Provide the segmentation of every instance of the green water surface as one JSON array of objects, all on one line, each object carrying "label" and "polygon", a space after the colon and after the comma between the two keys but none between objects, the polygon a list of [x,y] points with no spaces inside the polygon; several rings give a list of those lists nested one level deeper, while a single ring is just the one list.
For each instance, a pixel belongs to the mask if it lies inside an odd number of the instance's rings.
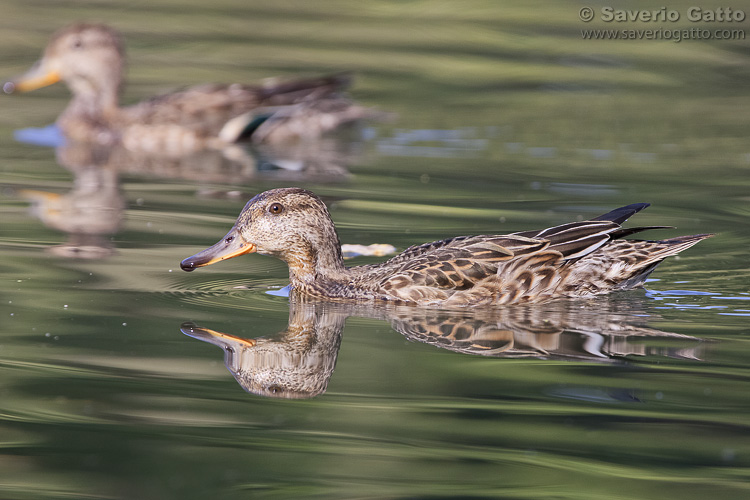
[{"label": "green water surface", "polygon": [[[293,152],[302,171],[275,167],[271,152],[238,157],[211,153],[176,159],[102,157],[72,148],[55,149],[14,140],[15,130],[51,124],[70,96],[62,85],[0,99],[0,499],[330,498],[739,499],[750,496],[750,273],[748,266],[750,199],[750,43],[746,40],[583,40],[584,28],[691,28],[690,22],[617,25],[579,20],[580,2],[280,1],[35,2],[4,0],[0,22],[0,73],[10,78],[38,59],[49,33],[77,19],[108,22],[124,32],[129,52],[129,81],[123,99],[128,103],[184,85],[213,81],[251,81],[350,70],[357,74],[352,96],[360,102],[398,115],[339,141]],[[675,226],[651,237],[713,232],[718,235],[661,264],[646,288],[598,300],[501,313],[425,312],[296,303],[277,291],[288,282],[283,262],[253,254],[186,274],[178,262],[222,238],[249,197],[266,189],[294,185],[312,189],[327,201],[343,243],[390,243],[398,248],[461,234],[503,233],[539,228],[594,216],[628,203],[651,202],[634,224]],[[223,350],[180,332],[185,322],[327,363],[320,392],[308,399],[281,399],[248,393],[227,369],[243,349]],[[679,1],[667,6],[684,13],[691,4]],[[378,257],[358,257],[351,264],[378,262]],[[627,8],[654,8],[644,2],[631,2]],[[730,28],[750,30],[748,19]]]}]

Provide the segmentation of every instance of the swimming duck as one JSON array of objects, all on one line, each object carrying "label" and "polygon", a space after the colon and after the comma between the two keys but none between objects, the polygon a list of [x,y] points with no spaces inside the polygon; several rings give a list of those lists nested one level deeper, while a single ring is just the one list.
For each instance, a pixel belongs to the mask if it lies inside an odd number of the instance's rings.
[{"label": "swimming duck", "polygon": [[686,249],[712,235],[706,234],[679,237],[658,241],[625,240],[621,238],[635,233],[664,226],[621,228],[623,221],[650,205],[646,203],[632,204],[587,221],[575,222],[540,230],[501,235],[461,236],[411,247],[383,263],[345,268],[338,236],[325,204],[312,192],[298,188],[281,188],[258,194],[247,203],[232,229],[215,245],[182,261],[181,268],[186,271],[244,254],[255,252],[280,258],[288,264],[291,288],[295,293],[337,300],[364,301],[381,301],[443,307],[489,305],[539,302],[562,297],[586,297],[640,286],[661,261]]},{"label": "swimming duck", "polygon": [[265,85],[209,84],[155,97],[129,107],[119,108],[119,94],[124,74],[124,50],[121,38],[115,30],[105,25],[79,23],[63,29],[52,36],[41,58],[27,73],[3,86],[5,93],[30,91],[63,80],[74,96],[56,122],[66,136],[71,140],[107,144],[119,142],[133,150],[194,150],[234,141],[248,135],[279,110],[284,110],[283,118],[276,119],[273,129],[278,136],[279,123],[294,123],[295,117],[306,124],[313,122],[315,126],[305,128],[320,134],[367,115],[367,110],[354,104],[337,94],[351,83],[349,75],[336,75],[313,79],[271,83]]}]

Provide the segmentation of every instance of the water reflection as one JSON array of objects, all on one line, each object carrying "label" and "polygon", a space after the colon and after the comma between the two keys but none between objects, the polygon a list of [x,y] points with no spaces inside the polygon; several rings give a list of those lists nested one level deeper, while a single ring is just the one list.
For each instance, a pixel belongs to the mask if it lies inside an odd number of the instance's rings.
[{"label": "water reflection", "polygon": [[74,176],[72,189],[64,194],[32,189],[23,189],[19,191],[20,196],[32,202],[31,214],[40,219],[45,226],[67,234],[68,242],[48,248],[49,252],[62,257],[95,259],[108,257],[116,251],[109,237],[119,231],[126,203],[119,186],[118,172],[103,161],[97,152],[88,148],[84,151],[68,148],[60,148],[58,159]]},{"label": "water reflection", "polygon": [[27,128],[16,131],[14,137],[20,142],[40,146],[56,147],[57,162],[74,174],[83,168],[96,167],[110,169],[120,174],[229,184],[274,179],[297,181],[337,182],[349,179],[349,165],[362,159],[364,149],[363,130],[353,127],[345,131],[308,141],[298,141],[273,145],[229,145],[220,149],[193,151],[174,151],[166,150],[158,152],[134,151],[119,145],[108,146],[84,142],[73,142],[65,140],[58,127],[52,125],[42,128]]},{"label": "water reflection", "polygon": [[336,363],[343,329],[348,315],[311,304],[301,304],[290,307],[288,327],[273,337],[262,337],[254,339],[245,339],[188,323],[182,325],[182,332],[192,337],[222,347],[225,353],[225,364],[242,387],[250,393],[277,398],[310,398],[325,392]]},{"label": "water reflection", "polygon": [[[270,145],[253,147],[234,145],[218,150],[203,150],[178,154],[167,152],[156,154],[133,151],[117,145],[109,146],[77,142],[58,143],[55,150],[57,163],[73,175],[72,187],[65,193],[51,192],[31,186],[17,191],[19,196],[31,202],[31,214],[36,217],[47,227],[67,234],[68,242],[49,248],[49,252],[59,256],[71,258],[104,258],[116,253],[110,237],[120,230],[127,202],[120,186],[121,176],[133,176],[183,180],[230,185],[246,184],[266,180],[277,180],[287,182],[345,182],[350,178],[348,165],[360,158],[363,150],[362,143],[355,135],[334,135],[313,141],[299,142],[280,147]],[[21,136],[25,142],[41,142],[58,136],[53,126],[42,129],[25,129]],[[208,193],[204,188],[197,191],[198,196]]]},{"label": "water reflection", "polygon": [[491,140],[497,136],[496,127],[477,128],[473,127],[458,129],[397,129],[393,131],[391,136],[378,139],[377,144],[377,151],[384,156],[407,156],[431,158],[463,158],[476,157],[483,151],[487,150]]},{"label": "water reflection", "polygon": [[324,393],[335,366],[344,326],[349,315],[385,320],[406,339],[465,354],[507,358],[533,358],[545,360],[596,361],[617,361],[633,356],[651,356],[699,360],[703,345],[698,338],[652,328],[647,325],[652,318],[637,301],[614,300],[604,297],[587,300],[563,300],[537,307],[527,306],[472,310],[437,310],[406,306],[342,304],[290,296],[289,322],[286,329],[275,336],[247,339],[188,323],[182,324],[181,331],[186,335],[224,348],[226,366],[245,390],[256,395],[281,398],[310,398]]}]

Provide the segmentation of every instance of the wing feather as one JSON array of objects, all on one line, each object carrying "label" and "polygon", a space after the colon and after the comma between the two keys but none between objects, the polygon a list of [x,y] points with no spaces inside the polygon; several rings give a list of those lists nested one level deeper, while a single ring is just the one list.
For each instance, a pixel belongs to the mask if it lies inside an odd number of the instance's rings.
[{"label": "wing feather", "polygon": [[401,264],[397,271],[384,276],[378,286],[388,294],[410,300],[416,295],[425,298],[425,294],[443,298],[456,291],[469,289],[486,278],[496,275],[501,265],[521,255],[533,254],[547,247],[550,242],[512,235],[502,236],[486,236],[479,236],[455,238],[409,248],[402,254],[391,259],[387,264]]},{"label": "wing feather", "polygon": [[516,234],[532,238],[542,238],[550,242],[550,248],[559,251],[566,260],[580,258],[598,249],[612,239],[611,234],[620,229],[620,225],[610,221],[584,221],[580,222],[569,223],[537,231],[528,231]]}]

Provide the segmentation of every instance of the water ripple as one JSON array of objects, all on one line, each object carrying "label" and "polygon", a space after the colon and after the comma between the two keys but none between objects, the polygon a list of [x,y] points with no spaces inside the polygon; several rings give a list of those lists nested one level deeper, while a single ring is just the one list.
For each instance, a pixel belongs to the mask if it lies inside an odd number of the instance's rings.
[{"label": "water ripple", "polygon": [[286,299],[282,294],[280,298],[263,292],[276,290],[280,288],[276,280],[253,280],[217,277],[212,279],[196,282],[184,278],[172,284],[172,289],[162,292],[170,297],[178,298],[181,302],[194,305],[227,308],[238,310],[261,310],[269,308],[277,309],[281,303],[286,308]]},{"label": "water ripple", "polygon": [[[663,302],[655,309],[664,309],[700,311],[716,311],[718,315],[729,316],[750,316],[750,311],[747,310],[747,302],[750,298],[750,294],[741,294],[723,295],[718,292],[697,291],[693,290],[676,289],[659,291],[647,289],[646,296],[652,300]],[[715,303],[716,299],[722,303]],[[733,304],[733,300],[739,302]]]}]

